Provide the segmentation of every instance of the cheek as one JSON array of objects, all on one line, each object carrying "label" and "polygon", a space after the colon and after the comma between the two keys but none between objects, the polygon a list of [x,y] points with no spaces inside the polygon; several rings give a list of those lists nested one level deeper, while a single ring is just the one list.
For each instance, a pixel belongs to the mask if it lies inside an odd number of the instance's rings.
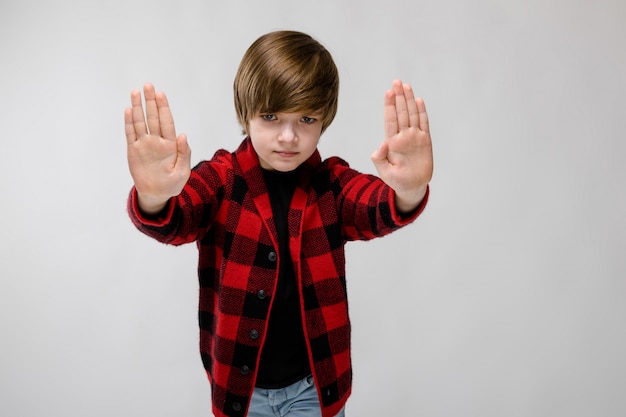
[{"label": "cheek", "polygon": [[319,125],[317,125],[306,132],[308,140],[308,141],[313,142],[316,147],[320,139],[321,135],[323,131]]},{"label": "cheek", "polygon": [[314,153],[318,146],[319,142],[319,136],[314,138],[309,139],[311,140],[307,140],[306,144],[302,147],[302,151],[310,155]]}]

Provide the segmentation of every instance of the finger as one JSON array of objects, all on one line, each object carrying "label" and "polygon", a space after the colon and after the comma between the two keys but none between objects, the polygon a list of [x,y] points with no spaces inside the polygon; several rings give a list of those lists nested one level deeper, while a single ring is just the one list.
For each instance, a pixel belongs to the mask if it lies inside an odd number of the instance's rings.
[{"label": "finger", "polygon": [[384,113],[385,135],[386,138],[389,138],[393,136],[398,133],[398,123],[396,107],[395,102],[395,95],[393,90],[387,90],[384,97]]},{"label": "finger", "polygon": [[156,93],[156,103],[158,108],[158,112],[159,120],[160,130],[162,137],[166,139],[175,140],[176,136],[175,127],[173,119],[166,95],[161,92]]},{"label": "finger", "polygon": [[135,132],[136,136],[139,138],[147,135],[147,128],[145,122],[144,116],[144,112],[141,99],[141,93],[137,90],[133,90],[131,93],[132,115],[133,125]]},{"label": "finger", "polygon": [[134,127],[133,112],[131,108],[126,108],[124,113],[125,129],[125,133],[128,144],[132,144],[137,140],[137,136]]},{"label": "finger", "polygon": [[419,113],[412,87],[408,84],[403,84],[404,95],[406,100],[408,113],[409,125],[411,127],[419,127]]},{"label": "finger", "polygon": [[395,94],[396,110],[397,112],[398,126],[400,130],[404,129],[409,127],[409,116],[408,111],[407,100],[402,82],[399,80],[395,80],[393,83],[393,90]]},{"label": "finger", "polygon": [[159,114],[154,86],[147,82],[144,86],[144,93],[146,109],[146,117],[148,129],[150,134],[157,136],[161,136],[159,118]]},{"label": "finger", "polygon": [[418,110],[419,129],[428,133],[429,133],[429,121],[426,109],[424,100],[420,97],[415,100],[416,106]]}]

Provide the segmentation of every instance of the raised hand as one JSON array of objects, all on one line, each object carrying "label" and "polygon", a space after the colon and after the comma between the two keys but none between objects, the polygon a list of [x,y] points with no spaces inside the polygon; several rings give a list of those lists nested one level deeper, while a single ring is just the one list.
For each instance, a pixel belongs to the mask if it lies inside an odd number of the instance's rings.
[{"label": "raised hand", "polygon": [[141,92],[137,90],[131,91],[131,100],[132,108],[127,108],[124,114],[128,164],[139,198],[139,206],[146,214],[153,214],[161,211],[171,196],[179,195],[190,175],[190,160],[191,152],[184,134],[177,136],[172,116],[167,99],[164,93],[155,91],[153,84],[144,84],[145,107],[145,118],[142,103]]},{"label": "raised hand", "polygon": [[373,162],[381,179],[396,191],[396,201],[399,211],[409,212],[418,206],[425,194],[433,173],[433,160],[432,147],[428,119],[424,102],[421,98],[415,98],[411,86],[403,83],[399,80],[395,80],[392,84],[392,88],[385,93],[384,104],[385,139],[381,145],[371,156]]}]

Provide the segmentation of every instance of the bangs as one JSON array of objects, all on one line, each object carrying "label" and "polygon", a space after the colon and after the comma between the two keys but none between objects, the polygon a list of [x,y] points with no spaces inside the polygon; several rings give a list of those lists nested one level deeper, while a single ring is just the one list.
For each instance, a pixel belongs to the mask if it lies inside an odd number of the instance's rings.
[{"label": "bangs", "polygon": [[260,100],[255,104],[256,112],[266,113],[283,112],[313,111],[320,110],[326,115],[326,109],[333,106],[336,101],[336,94],[334,93],[337,89],[332,72],[323,58],[319,55],[315,55],[306,60],[302,60],[280,63],[267,69],[268,78],[260,81],[256,97]]}]

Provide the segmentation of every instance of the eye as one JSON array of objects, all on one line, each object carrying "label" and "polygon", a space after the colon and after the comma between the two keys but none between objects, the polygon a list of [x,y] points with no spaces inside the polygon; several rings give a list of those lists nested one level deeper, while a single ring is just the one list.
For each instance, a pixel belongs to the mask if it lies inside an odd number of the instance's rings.
[{"label": "eye", "polygon": [[261,118],[266,121],[273,121],[277,119],[275,115],[273,114],[263,114],[265,115],[261,115]]},{"label": "eye", "polygon": [[306,124],[311,124],[315,122],[316,120],[317,119],[313,118],[310,117],[305,116],[301,118],[301,121]]}]

